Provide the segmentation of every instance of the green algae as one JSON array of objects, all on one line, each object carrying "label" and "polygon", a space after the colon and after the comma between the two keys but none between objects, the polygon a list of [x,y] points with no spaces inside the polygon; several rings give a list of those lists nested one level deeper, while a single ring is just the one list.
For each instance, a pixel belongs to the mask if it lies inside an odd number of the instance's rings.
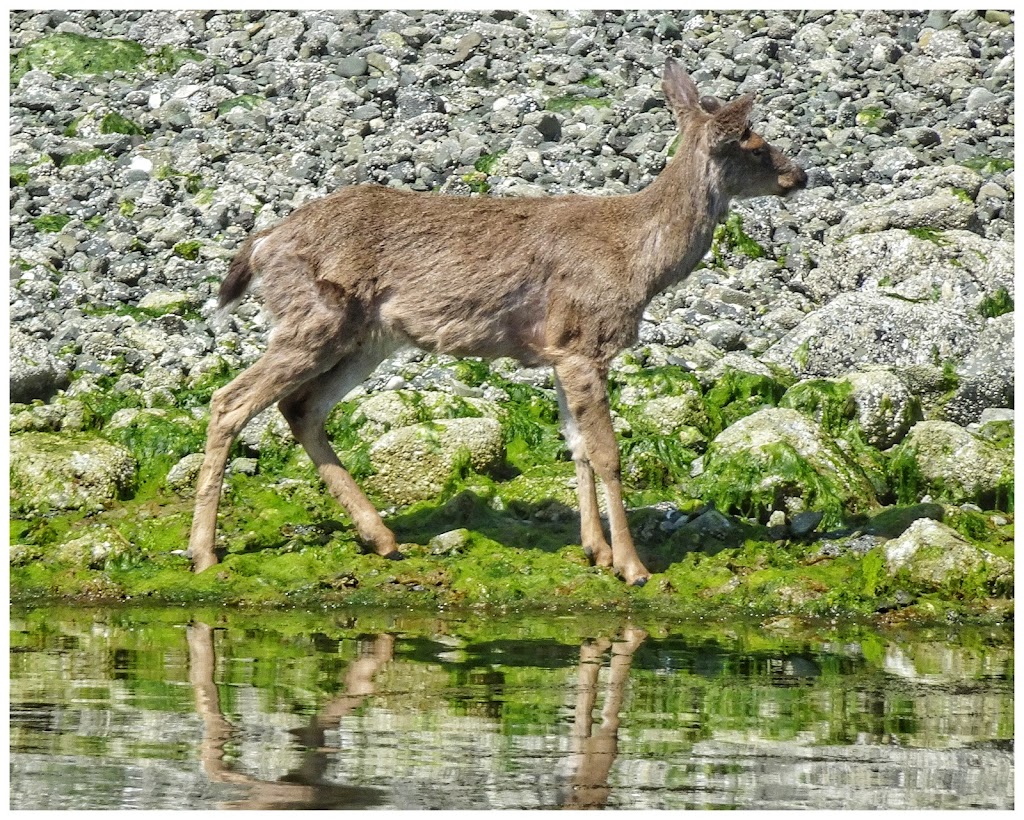
[{"label": "green algae", "polygon": [[708,416],[712,422],[711,433],[719,433],[736,421],[766,407],[778,406],[788,387],[787,380],[727,368],[717,379],[705,395]]},{"label": "green algae", "polygon": [[145,131],[142,127],[133,121],[115,112],[108,112],[102,118],[99,125],[99,130],[101,134],[113,134],[113,133],[133,136],[144,135]]},{"label": "green algae", "polygon": [[136,41],[117,38],[95,38],[71,32],[58,32],[37,39],[25,45],[12,59],[11,82],[16,85],[29,70],[42,70],[57,75],[75,76],[105,74],[117,72],[130,73],[146,70],[158,73],[173,73],[186,62],[203,60],[205,56],[195,50],[176,48],[165,45],[150,53]]}]

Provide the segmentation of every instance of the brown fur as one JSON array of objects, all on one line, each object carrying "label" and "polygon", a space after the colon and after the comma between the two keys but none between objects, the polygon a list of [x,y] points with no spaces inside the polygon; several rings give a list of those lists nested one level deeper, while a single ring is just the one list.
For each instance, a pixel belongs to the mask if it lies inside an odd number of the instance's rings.
[{"label": "brown fur", "polygon": [[[191,550],[197,571],[217,562],[213,551],[217,500],[229,443],[251,417],[276,400],[328,487],[352,515],[361,536],[380,554],[396,555],[394,537],[337,459],[323,431],[323,421],[333,405],[397,344],[410,343],[432,351],[485,357],[512,356],[527,364],[554,367],[567,440],[577,466],[584,547],[599,565],[610,565],[630,583],[642,583],[649,575],[634,551],[621,498],[618,450],[612,430],[606,390],[608,366],[615,355],[635,342],[643,309],[656,293],[687,275],[709,248],[715,224],[725,215],[731,197],[787,193],[806,184],[805,173],[749,129],[750,95],[726,104],[699,99],[695,85],[673,61],[665,63],[665,95],[682,133],[681,148],[657,180],[640,193],[622,196],[488,199],[423,195],[374,186],[352,187],[301,207],[280,224],[249,238],[238,253],[221,288],[221,305],[238,300],[255,276],[275,326],[265,357],[214,396],[206,458],[198,484]],[[612,546],[605,542],[597,512],[594,471],[606,485]]]}]

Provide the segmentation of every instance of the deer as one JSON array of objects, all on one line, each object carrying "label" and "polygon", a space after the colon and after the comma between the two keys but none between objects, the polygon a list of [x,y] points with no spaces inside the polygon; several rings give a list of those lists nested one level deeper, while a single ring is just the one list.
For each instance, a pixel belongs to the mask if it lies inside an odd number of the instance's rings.
[{"label": "deer", "polygon": [[[593,565],[609,568],[628,585],[642,586],[650,577],[631,536],[623,497],[620,456],[611,418],[607,384],[613,357],[637,342],[643,310],[656,294],[686,278],[711,247],[714,230],[734,198],[789,194],[806,186],[806,172],[751,128],[752,93],[727,103],[705,95],[675,60],[667,58],[663,68],[662,91],[680,133],[679,148],[658,176],[640,192],[607,196],[570,194],[542,197],[472,197],[414,192],[376,185],[352,185],[301,206],[277,224],[250,235],[240,246],[219,289],[219,308],[229,311],[255,282],[273,325],[263,356],[212,396],[204,458],[197,480],[188,555],[197,574],[218,563],[215,546],[218,507],[230,444],[251,418],[276,402],[296,440],[304,447],[328,491],[348,513],[363,548],[385,558],[402,559],[395,536],[336,455],[324,426],[332,408],[390,355],[405,346],[463,357],[511,357],[528,367],[552,367],[563,437],[575,466],[582,548]],[[603,485],[610,540],[604,536],[595,479]]]}]

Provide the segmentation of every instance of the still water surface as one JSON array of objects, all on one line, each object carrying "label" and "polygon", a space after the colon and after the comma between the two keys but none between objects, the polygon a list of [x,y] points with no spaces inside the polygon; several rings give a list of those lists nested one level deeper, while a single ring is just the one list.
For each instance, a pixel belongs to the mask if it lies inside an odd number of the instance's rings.
[{"label": "still water surface", "polygon": [[595,619],[424,618],[400,614],[285,613],[122,609],[14,609],[11,614],[11,809],[328,808],[453,809],[595,807],[639,809],[694,808],[1013,808],[1013,656],[1010,630],[924,630],[882,634],[861,630],[826,635],[773,633],[756,627],[629,622],[610,615]]}]

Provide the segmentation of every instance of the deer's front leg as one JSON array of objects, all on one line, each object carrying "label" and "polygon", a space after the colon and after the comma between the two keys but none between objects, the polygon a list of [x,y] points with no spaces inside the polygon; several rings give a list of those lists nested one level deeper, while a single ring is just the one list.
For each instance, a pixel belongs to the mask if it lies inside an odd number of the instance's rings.
[{"label": "deer's front leg", "polygon": [[[607,371],[582,357],[573,356],[559,363],[555,368],[559,391],[560,404],[564,404],[569,419],[574,425],[588,463],[601,479],[605,489],[611,538],[611,567],[628,583],[641,586],[651,575],[638,557],[628,526],[622,495],[620,458],[612,424],[606,385]],[[581,480],[579,488],[584,543],[595,527],[600,530],[592,473],[588,489]],[[577,476],[585,478],[590,469],[580,468],[581,460],[577,459]],[[584,506],[591,507],[584,518]],[[597,563],[600,555],[594,554]]]}]

